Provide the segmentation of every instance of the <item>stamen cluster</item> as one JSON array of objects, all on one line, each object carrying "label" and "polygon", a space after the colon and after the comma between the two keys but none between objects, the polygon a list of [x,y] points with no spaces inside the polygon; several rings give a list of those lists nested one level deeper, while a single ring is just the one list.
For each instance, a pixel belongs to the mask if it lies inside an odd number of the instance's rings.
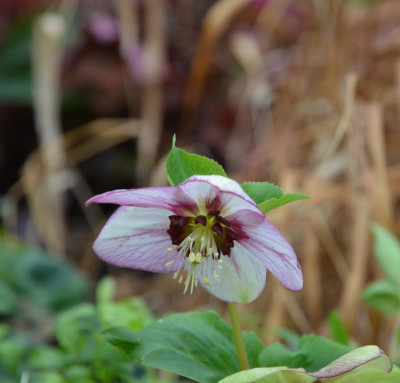
[{"label": "stamen cluster", "polygon": [[[184,293],[186,293],[190,285],[191,294],[198,283],[197,279],[198,267],[206,260],[211,258],[212,264],[213,277],[216,282],[220,280],[215,268],[216,264],[219,269],[222,269],[222,256],[230,256],[231,249],[234,244],[233,242],[237,237],[230,224],[227,220],[219,215],[219,211],[210,210],[205,214],[181,216],[179,215],[173,215],[169,216],[170,222],[170,226],[167,232],[170,236],[174,248],[165,249],[168,251],[177,251],[177,257],[183,257],[186,261],[180,270],[174,274],[174,279],[178,278],[179,274],[186,271],[187,275],[184,284]],[[203,274],[202,279],[204,284],[209,285],[209,279]],[[168,267],[172,266],[176,259],[165,264]],[[183,283],[183,273],[179,278],[179,283]]]}]

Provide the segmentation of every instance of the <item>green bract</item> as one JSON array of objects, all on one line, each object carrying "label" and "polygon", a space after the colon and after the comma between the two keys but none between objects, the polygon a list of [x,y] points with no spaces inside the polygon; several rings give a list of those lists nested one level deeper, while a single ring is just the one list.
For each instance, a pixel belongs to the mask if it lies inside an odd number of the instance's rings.
[{"label": "green bract", "polygon": [[[175,146],[175,137],[174,135],[172,147],[167,159],[166,166],[166,172],[169,183],[173,186],[178,185],[194,175],[217,175],[226,176],[224,169],[215,161],[206,157],[188,153],[181,149]],[[240,185],[246,193],[258,206],[264,213],[294,201],[311,198],[309,196],[298,193],[294,193],[284,194],[282,190],[277,186],[267,182],[245,182]]]},{"label": "green bract", "polygon": [[226,176],[224,169],[215,161],[203,156],[188,153],[181,149],[175,146],[175,137],[174,135],[172,147],[167,159],[166,166],[166,172],[169,183],[173,186],[175,186],[183,182],[187,179],[194,175],[217,175]]}]

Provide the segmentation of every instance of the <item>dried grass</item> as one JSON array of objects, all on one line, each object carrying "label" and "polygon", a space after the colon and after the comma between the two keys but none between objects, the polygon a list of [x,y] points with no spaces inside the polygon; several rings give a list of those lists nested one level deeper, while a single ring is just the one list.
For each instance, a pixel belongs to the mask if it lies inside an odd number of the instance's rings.
[{"label": "dried grass", "polygon": [[[388,347],[388,322],[361,306],[360,295],[365,285],[378,276],[372,259],[369,224],[373,219],[400,235],[399,210],[400,182],[400,47],[397,23],[400,16],[400,2],[392,0],[375,2],[371,8],[353,7],[350,2],[334,1],[272,2],[268,5],[246,1],[221,0],[213,4],[204,16],[185,87],[179,140],[190,142],[194,148],[202,140],[224,161],[231,175],[238,180],[268,180],[279,184],[287,191],[298,191],[311,195],[312,200],[299,202],[268,215],[293,244],[304,268],[305,288],[299,295],[286,291],[270,276],[265,292],[250,309],[266,318],[262,326],[267,340],[274,339],[272,328],[286,325],[300,332],[325,331],[328,310],[338,309],[354,338],[361,342],[377,342],[384,348]],[[122,142],[139,136],[139,165],[156,184],[163,181],[160,171],[166,146],[157,144],[170,135],[161,131],[165,94],[159,75],[137,90],[142,100],[142,112],[135,122],[98,121],[67,134],[51,144],[64,147],[67,165],[51,170],[50,161],[39,152],[31,156],[24,167],[20,182],[9,190],[9,202],[26,194],[32,202],[30,213],[35,218],[43,240],[50,247],[57,233],[53,233],[56,218],[48,207],[46,193],[40,188],[46,177],[59,175],[67,168],[76,171],[76,165]],[[193,297],[181,296],[180,286],[166,276],[147,278],[131,275],[119,278],[120,295],[140,294],[146,297],[156,312],[177,311],[212,306],[222,309],[221,305],[198,288]],[[155,25],[151,16],[139,20],[146,32],[145,49],[163,65],[165,50],[174,41],[166,41],[165,19]],[[92,238],[82,249],[82,267],[97,275],[99,268],[90,266],[93,255],[89,249]],[[223,108],[233,109],[234,123],[227,125],[216,117],[216,99]],[[73,185],[80,185],[77,197],[81,204],[90,190],[80,173]],[[146,3],[161,19],[165,17],[161,2],[155,0]],[[10,202],[8,228],[16,228],[16,203]],[[176,5],[187,10],[192,1]]]}]

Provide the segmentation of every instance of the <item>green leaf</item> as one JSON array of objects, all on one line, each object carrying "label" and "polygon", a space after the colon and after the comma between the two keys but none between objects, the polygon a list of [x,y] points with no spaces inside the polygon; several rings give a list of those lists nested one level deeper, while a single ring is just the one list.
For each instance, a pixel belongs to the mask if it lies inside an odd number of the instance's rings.
[{"label": "green leaf", "polygon": [[[105,337],[114,345],[122,349],[130,355],[132,359],[139,360],[146,366],[167,370],[199,382],[210,383],[215,382],[239,370],[238,361],[231,328],[216,312],[192,312],[194,313],[177,314],[166,317],[162,319],[140,332],[132,332],[125,328],[113,328],[105,332]],[[244,333],[244,338],[251,368],[257,366],[257,357],[262,348],[260,340],[253,334]]]},{"label": "green leaf", "polygon": [[374,255],[376,259],[382,268],[388,280],[394,284],[400,289],[400,245],[396,238],[388,231],[382,227],[377,224],[373,224],[372,229],[374,237]]},{"label": "green leaf", "polygon": [[113,278],[111,277],[104,277],[99,283],[96,290],[96,299],[97,303],[106,303],[112,301],[113,297],[115,293],[115,282]]},{"label": "green leaf", "polygon": [[19,103],[26,104],[31,103],[32,91],[31,68],[30,70],[31,60],[32,29],[35,18],[33,14],[26,16],[16,21],[7,32],[3,39],[0,51],[0,82],[2,85],[0,88],[0,100],[7,103]]},{"label": "green leaf", "polygon": [[251,199],[258,204],[260,204],[265,201],[273,198],[277,199],[281,198],[284,194],[282,190],[277,186],[273,184],[266,182],[245,182],[241,184],[242,188]]},{"label": "green leaf", "polygon": [[301,336],[294,332],[290,330],[283,328],[279,328],[275,330],[276,334],[291,346],[296,349],[297,349],[301,339]]},{"label": "green leaf", "polygon": [[349,343],[349,334],[346,327],[344,323],[340,317],[335,311],[331,311],[329,315],[329,324],[331,335],[334,341],[335,341],[344,345],[348,345]]},{"label": "green leaf", "polygon": [[309,199],[310,197],[306,195],[298,193],[288,193],[290,194],[285,194],[279,198],[272,198],[267,200],[263,202],[258,205],[261,210],[265,213],[272,210],[289,203],[292,202],[305,199]]},{"label": "green leaf", "polygon": [[215,161],[206,157],[188,153],[185,151],[175,146],[175,136],[174,136],[171,150],[167,158],[166,167],[166,171],[168,180],[171,185],[175,186],[183,182],[187,179],[194,175],[217,175],[226,176],[224,169]]},{"label": "green leaf", "polygon": [[57,339],[63,349],[72,353],[77,353],[83,351],[87,346],[90,341],[91,334],[95,333],[101,328],[97,318],[95,306],[89,303],[83,303],[65,311],[57,317],[55,325],[55,331]]},{"label": "green leaf", "polygon": [[308,356],[302,367],[311,372],[315,371],[324,367],[338,358],[352,350],[352,347],[343,345],[323,337],[312,335],[307,335],[302,337],[298,348],[298,352],[303,352]]},{"label": "green leaf", "polygon": [[314,383],[318,382],[353,383],[395,383],[399,381],[400,375],[400,371],[396,369],[391,370],[391,363],[388,357],[376,346],[366,346],[354,350],[334,361],[324,368],[312,373],[307,373],[302,369],[292,369],[285,367],[256,368],[240,372],[222,379],[219,383]]},{"label": "green leaf", "polygon": [[400,298],[399,293],[393,284],[387,281],[383,280],[382,281],[378,281],[371,284],[365,289],[363,293],[362,298],[365,304],[387,315],[393,316],[396,315],[400,307]]},{"label": "green leaf", "polygon": [[34,349],[29,356],[29,364],[32,368],[37,369],[63,369],[64,365],[66,359],[64,354],[58,349],[54,347],[45,346],[41,346]]},{"label": "green leaf", "polygon": [[313,335],[307,335],[302,337],[296,351],[292,351],[288,349],[280,343],[275,343],[265,348],[259,356],[259,365],[265,367],[272,367],[285,366],[295,368],[301,367],[312,372],[324,367],[339,357],[349,352],[352,348],[348,347],[325,338]]},{"label": "green leaf", "polygon": [[298,352],[289,350],[285,346],[280,343],[273,343],[265,348],[260,354],[258,360],[260,366],[265,367],[275,367],[284,366],[292,368],[298,368],[303,366],[308,356],[302,351]]},{"label": "green leaf", "polygon": [[47,371],[45,372],[35,372],[30,375],[29,380],[30,383],[67,383],[66,381],[59,372],[53,371]]},{"label": "green leaf", "polygon": [[0,282],[0,316],[5,316],[15,314],[17,310],[17,306],[18,298],[16,293],[6,284],[1,281]]}]

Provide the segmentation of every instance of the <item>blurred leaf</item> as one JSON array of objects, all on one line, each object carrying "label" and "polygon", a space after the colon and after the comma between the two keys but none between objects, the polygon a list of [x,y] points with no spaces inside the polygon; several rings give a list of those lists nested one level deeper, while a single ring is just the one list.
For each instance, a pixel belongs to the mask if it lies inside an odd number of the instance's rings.
[{"label": "blurred leaf", "polygon": [[372,229],[374,237],[374,255],[376,259],[382,268],[388,280],[397,286],[400,290],[400,245],[396,238],[388,231],[382,227],[377,224],[373,224]]},{"label": "blurred leaf", "polygon": [[334,341],[335,341],[344,345],[348,345],[349,343],[349,334],[347,330],[346,326],[340,317],[335,311],[331,311],[329,314],[329,324],[331,335]]},{"label": "blurred leaf", "polygon": [[258,358],[264,347],[262,342],[260,338],[253,332],[244,332],[243,334],[245,343],[247,356],[249,361],[250,367],[257,367],[259,366],[258,362]]},{"label": "blurred leaf", "polygon": [[92,383],[96,382],[92,379],[92,374],[90,368],[86,366],[82,365],[74,365],[63,370],[63,372],[65,376],[68,383]]},{"label": "blurred leaf", "polygon": [[32,86],[31,73],[31,55],[32,33],[33,24],[35,19],[35,15],[30,15],[13,23],[3,40],[0,50],[0,100],[9,103],[31,103],[31,90]]},{"label": "blurred leaf", "polygon": [[388,281],[382,280],[373,283],[367,286],[365,290],[363,291],[362,298],[365,304],[387,315],[393,316],[397,314],[400,308],[400,298],[398,290]]},{"label": "blurred leaf", "polygon": [[87,303],[83,303],[68,310],[60,314],[56,320],[55,329],[56,336],[58,341],[63,348],[69,352],[84,352],[87,347],[89,342],[93,342],[91,334],[95,333],[100,329],[100,325],[96,315],[95,307],[91,304]]},{"label": "blurred leaf", "polygon": [[153,316],[149,311],[146,304],[142,299],[134,297],[115,302],[112,299],[115,292],[115,280],[111,277],[107,277],[102,279],[98,286],[96,291],[97,303],[97,312],[102,329],[113,326],[125,326],[134,331],[140,331],[153,322]]},{"label": "blurred leaf", "polygon": [[67,383],[67,382],[59,372],[55,371],[50,371],[46,372],[36,372],[29,375],[29,383]]},{"label": "blurred leaf", "polygon": [[167,158],[166,167],[166,171],[168,180],[171,185],[175,186],[183,182],[187,179],[194,175],[217,175],[226,176],[224,169],[215,161],[209,158],[189,153],[175,146],[175,136],[174,136],[171,150]]},{"label": "blurred leaf", "polygon": [[273,367],[284,366],[292,368],[297,368],[302,367],[305,363],[307,356],[304,352],[292,351],[288,349],[280,343],[273,343],[265,348],[259,355],[259,365],[263,367]]},{"label": "blurred leaf", "polygon": [[86,282],[82,275],[75,270],[66,262],[47,255],[35,249],[26,249],[20,256],[20,264],[14,269],[16,281],[20,288],[25,294],[30,296],[37,304],[47,306],[56,309],[60,309],[65,308],[82,301],[86,291]]},{"label": "blurred leaf", "polygon": [[103,303],[112,301],[113,297],[115,293],[115,282],[113,278],[111,277],[104,277],[99,283],[96,290],[96,299],[98,303]]},{"label": "blurred leaf", "polygon": [[297,349],[301,339],[301,336],[294,332],[284,328],[279,328],[274,331],[278,335],[286,342],[291,346],[296,349]]},{"label": "blurred leaf", "polygon": [[0,258],[0,280],[10,288],[18,297],[22,295],[31,299],[38,305],[49,307],[57,310],[68,307],[83,300],[87,287],[85,278],[66,261],[49,255],[38,249],[24,244],[23,242],[12,241],[7,238],[3,237],[0,240],[0,252],[2,255]]},{"label": "blurred leaf", "polygon": [[283,192],[280,188],[273,184],[266,182],[245,182],[241,184],[242,188],[251,199],[258,204],[270,199],[273,198],[279,199],[283,196]]},{"label": "blurred leaf", "polygon": [[63,352],[58,349],[54,347],[45,346],[41,346],[34,349],[30,354],[29,359],[29,363],[32,368],[45,370],[46,369],[53,369],[55,370],[60,369],[63,367],[65,360],[65,356]]},{"label": "blurred leaf", "polygon": [[259,204],[259,208],[265,213],[272,210],[289,203],[292,202],[305,199],[309,199],[310,197],[306,195],[298,193],[288,193],[290,194],[285,194],[279,198],[272,198],[265,201]]},{"label": "blurred leaf", "polygon": [[324,367],[339,357],[349,352],[352,348],[348,347],[325,338],[313,335],[306,335],[301,338],[296,351],[292,351],[288,349],[280,343],[275,343],[266,347],[259,356],[259,365],[265,367],[272,367],[285,366],[295,368],[301,367],[312,372]]},{"label": "blurred leaf", "polygon": [[[135,360],[140,360],[144,365],[167,370],[199,382],[215,382],[222,378],[239,370],[235,346],[233,340],[232,330],[224,320],[214,312],[194,312],[183,314],[177,314],[165,317],[141,332],[132,332],[125,328],[113,328],[105,332],[105,336],[111,343],[127,352]],[[261,344],[254,334],[245,334],[244,336],[249,358],[249,362],[252,367],[257,366],[256,354],[261,350]]]},{"label": "blurred leaf", "polygon": [[125,326],[134,331],[140,331],[152,323],[154,320],[145,303],[141,298],[129,298],[124,300],[116,302],[107,302],[99,303],[98,306],[99,319],[103,328],[114,326]]},{"label": "blurred leaf", "polygon": [[10,375],[17,375],[22,373],[23,363],[26,354],[29,350],[32,344],[24,337],[18,334],[12,334],[5,338],[0,341],[0,371],[5,372]]},{"label": "blurred leaf", "polygon": [[6,316],[11,315],[15,313],[17,308],[17,299],[18,301],[17,295],[9,286],[0,281],[0,316]]},{"label": "blurred leaf", "polygon": [[307,359],[302,367],[311,372],[322,368],[353,349],[352,347],[343,345],[326,338],[314,335],[304,335],[301,340],[297,351],[307,355]]}]

